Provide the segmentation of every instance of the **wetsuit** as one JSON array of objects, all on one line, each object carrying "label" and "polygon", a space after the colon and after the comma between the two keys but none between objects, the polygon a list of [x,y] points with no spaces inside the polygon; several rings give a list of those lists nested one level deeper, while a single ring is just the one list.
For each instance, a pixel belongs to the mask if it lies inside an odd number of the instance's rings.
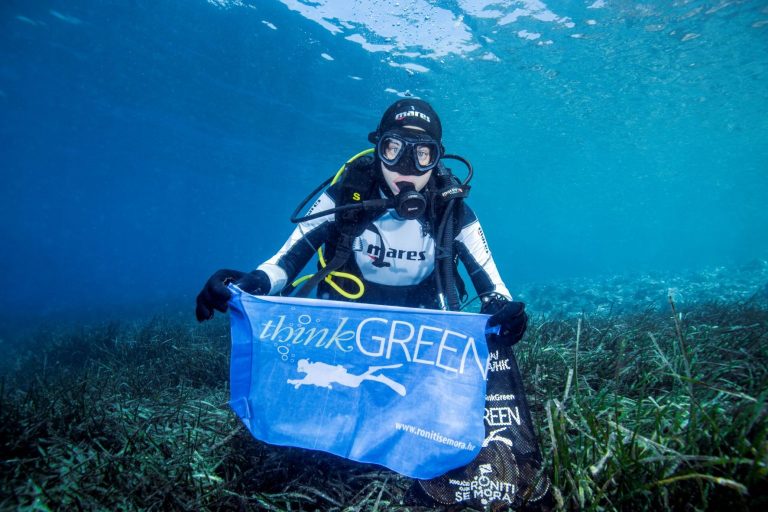
[{"label": "wetsuit", "polygon": [[[365,228],[352,244],[352,255],[339,271],[351,273],[362,279],[366,290],[359,302],[438,309],[436,289],[434,282],[435,265],[435,242],[431,223],[424,217],[412,220],[401,219],[391,208],[365,221]],[[339,228],[334,213],[311,220],[301,222],[280,250],[271,258],[257,268],[267,274],[271,284],[270,295],[279,294],[287,284],[291,283],[321,245],[325,244],[324,255],[327,262],[333,257],[339,235]],[[467,270],[478,295],[496,293],[511,300],[511,295],[501,279],[487,244],[482,228],[473,211],[462,202],[454,245],[457,254]],[[330,187],[311,207],[308,214],[330,210],[337,205],[338,187]],[[323,281],[318,287],[318,297],[336,300],[349,300]],[[336,283],[349,292],[355,292],[357,287],[348,279],[333,277]]]}]

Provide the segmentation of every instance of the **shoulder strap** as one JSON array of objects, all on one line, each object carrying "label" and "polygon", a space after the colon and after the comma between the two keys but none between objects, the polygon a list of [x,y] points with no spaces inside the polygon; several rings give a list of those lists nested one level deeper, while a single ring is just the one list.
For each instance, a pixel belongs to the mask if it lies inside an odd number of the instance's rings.
[{"label": "shoulder strap", "polygon": [[[373,166],[374,159],[371,155],[366,155],[355,160],[345,165],[345,169],[338,183],[334,185],[337,191],[336,204],[340,206],[357,203],[370,198],[375,193],[376,183]],[[355,215],[362,210],[350,210],[337,213],[336,218],[336,222],[347,222],[355,220]]]},{"label": "shoulder strap", "polygon": [[[361,208],[340,211],[335,214],[335,220],[339,234],[333,257],[326,266],[313,275],[298,291],[296,297],[306,297],[321,282],[330,274],[343,266],[352,254],[354,241],[366,228],[372,220],[372,212]],[[337,206],[352,204],[368,199],[375,193],[376,185],[373,166],[374,160],[372,156],[366,155],[346,164],[340,182],[335,185],[337,195],[336,202]]]},{"label": "shoulder strap", "polygon": [[340,230],[340,237],[333,257],[325,266],[316,273],[300,288],[296,294],[297,297],[307,297],[312,290],[330,274],[343,266],[352,254],[352,245],[357,235],[345,230]]}]

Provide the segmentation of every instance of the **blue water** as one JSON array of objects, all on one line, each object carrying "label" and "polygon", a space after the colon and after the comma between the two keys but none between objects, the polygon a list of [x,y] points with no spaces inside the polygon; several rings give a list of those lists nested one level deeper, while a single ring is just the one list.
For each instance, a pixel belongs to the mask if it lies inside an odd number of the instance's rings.
[{"label": "blue water", "polygon": [[575,2],[451,0],[435,1],[326,0],[26,2],[6,0],[0,8],[0,202],[3,222],[0,226],[0,319],[3,326],[42,318],[116,316],[172,310],[192,316],[194,297],[208,275],[220,266],[248,270],[273,254],[292,230],[287,217],[300,200],[349,156],[369,146],[366,138],[385,108],[400,95],[412,94],[429,100],[442,117],[447,150],[470,158],[476,170],[470,202],[482,221],[504,279],[513,292],[518,284],[570,277],[736,264],[768,256],[768,6],[765,1],[597,1]]}]

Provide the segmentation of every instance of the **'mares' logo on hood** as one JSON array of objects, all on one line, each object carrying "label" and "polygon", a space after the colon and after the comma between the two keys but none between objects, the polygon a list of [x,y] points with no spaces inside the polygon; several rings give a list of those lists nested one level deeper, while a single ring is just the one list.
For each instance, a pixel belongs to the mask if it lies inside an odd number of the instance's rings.
[{"label": "'mares' logo on hood", "polygon": [[430,124],[431,120],[429,116],[423,113],[416,111],[412,106],[411,110],[398,113],[395,116],[395,120],[398,122],[410,117],[416,117],[425,121]]}]

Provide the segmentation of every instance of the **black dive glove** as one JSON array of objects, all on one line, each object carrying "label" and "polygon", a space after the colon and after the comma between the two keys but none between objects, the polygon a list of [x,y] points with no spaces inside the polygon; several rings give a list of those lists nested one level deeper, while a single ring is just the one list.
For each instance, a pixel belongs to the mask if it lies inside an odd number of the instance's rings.
[{"label": "black dive glove", "polygon": [[481,308],[481,313],[491,314],[487,324],[489,328],[499,326],[499,333],[490,335],[491,336],[496,336],[500,342],[510,345],[516,344],[523,336],[527,327],[528,317],[525,311],[525,304],[521,302],[511,301],[500,295],[493,294],[483,299],[483,304]]},{"label": "black dive glove", "polygon": [[233,283],[247,293],[258,295],[269,293],[271,286],[270,281],[266,273],[260,270],[255,270],[248,273],[235,270],[221,269],[214,273],[209,279],[196,299],[196,316],[199,323],[214,317],[214,309],[224,313],[227,309],[227,304],[232,294],[227,288],[228,284]]}]

